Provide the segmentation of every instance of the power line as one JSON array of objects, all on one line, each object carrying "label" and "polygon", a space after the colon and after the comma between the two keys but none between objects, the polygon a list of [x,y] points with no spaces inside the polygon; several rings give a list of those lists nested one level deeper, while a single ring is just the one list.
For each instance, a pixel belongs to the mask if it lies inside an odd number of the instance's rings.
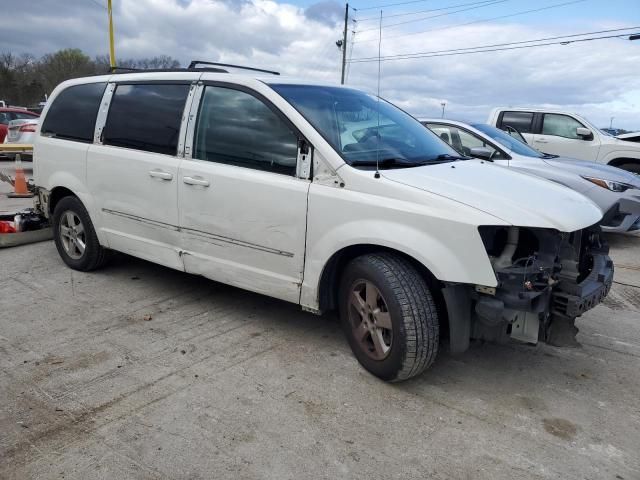
[{"label": "power line", "polygon": [[581,39],[543,43],[528,45],[515,46],[502,48],[484,49],[479,49],[472,51],[464,51],[428,54],[405,55],[391,56],[366,60],[353,60],[352,63],[365,63],[377,61],[387,61],[439,57],[471,54],[515,50],[553,45],[567,45],[573,43],[585,42],[606,39],[627,37],[630,34],[626,34],[613,35]]},{"label": "power line", "polygon": [[419,3],[423,3],[431,0],[414,0],[410,1],[406,1],[402,2],[383,5],[376,6],[372,7],[357,8],[353,7],[354,10],[359,11],[378,9],[396,6],[411,4]]},{"label": "power line", "polygon": [[[418,14],[427,13],[446,10],[473,5],[477,5],[487,3],[489,3],[494,0],[482,0],[468,3],[453,5],[445,7],[415,11],[400,13],[396,14],[384,15],[383,18],[392,18],[411,15]],[[359,24],[360,23],[373,20],[379,21],[379,17],[367,17],[358,20]]]},{"label": "power line", "polygon": [[[483,4],[458,10],[451,12],[442,13],[435,15],[408,20],[391,24],[383,25],[382,28],[388,28],[431,19],[455,14],[467,11],[473,10],[506,2],[511,0],[492,0]],[[369,31],[378,30],[378,28],[371,28],[367,29],[361,30],[362,33]]]},{"label": "power line", "polygon": [[[386,40],[415,35],[444,30],[481,23],[513,17],[530,13],[538,12],[584,2],[588,0],[573,0],[573,1],[561,3],[535,9],[517,12],[511,14],[468,22],[464,23],[451,25],[418,32],[412,32],[386,37]],[[356,43],[372,42],[376,39],[370,39],[368,40],[360,40]]]},{"label": "power line", "polygon": [[[640,29],[640,26],[630,27],[588,32],[577,34],[563,35],[522,41],[501,43],[471,47],[466,47],[454,49],[449,49],[423,52],[419,52],[391,55],[382,58],[399,57],[405,57],[409,58],[420,55],[426,55],[483,49],[488,48],[501,47],[549,41],[553,40],[575,38],[590,35],[594,35]],[[375,56],[376,57],[362,57],[351,60],[353,62],[360,62],[366,60],[376,61],[379,57]],[[630,33],[623,34],[620,36],[626,36]]]},{"label": "power line", "polygon": [[350,46],[349,59],[346,66],[346,71],[345,84],[348,80],[348,79],[351,67],[351,61],[353,58],[354,40],[357,33],[357,32],[358,31],[354,30],[352,32]]}]

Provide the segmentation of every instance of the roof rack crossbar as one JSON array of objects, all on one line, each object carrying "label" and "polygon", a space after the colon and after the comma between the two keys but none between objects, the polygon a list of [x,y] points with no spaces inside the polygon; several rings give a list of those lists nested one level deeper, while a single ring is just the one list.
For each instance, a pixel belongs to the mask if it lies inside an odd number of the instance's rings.
[{"label": "roof rack crossbar", "polygon": [[221,63],[204,61],[194,60],[189,65],[188,69],[195,69],[199,65],[205,65],[225,67],[236,68],[246,70],[259,72],[271,74],[276,75],[280,75],[280,72],[262,69],[238,65]]}]

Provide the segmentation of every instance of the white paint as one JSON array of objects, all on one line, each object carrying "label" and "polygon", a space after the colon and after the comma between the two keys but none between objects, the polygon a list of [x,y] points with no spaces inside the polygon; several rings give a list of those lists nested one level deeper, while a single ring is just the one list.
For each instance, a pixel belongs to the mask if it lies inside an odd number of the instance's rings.
[{"label": "white paint", "polygon": [[[194,129],[182,125],[184,152],[172,157],[101,145],[97,134],[92,146],[38,136],[35,147],[36,183],[43,188],[67,187],[85,203],[103,245],[175,268],[197,273],[212,279],[301,304],[310,310],[318,307],[319,280],[329,259],[342,248],[359,244],[372,244],[399,250],[421,262],[441,281],[496,286],[496,278],[477,229],[482,225],[509,225],[553,228],[567,232],[593,225],[603,216],[599,208],[581,195],[564,187],[485,162],[471,161],[386,171],[377,179],[372,172],[349,167],[324,139],[291,105],[259,79],[238,74],[193,73],[137,73],[67,81],[54,91],[42,117],[65,87],[85,82],[140,80],[205,80],[220,81],[248,88],[270,100],[295,126],[313,147],[315,171],[322,178],[304,179],[192,159],[189,152]],[[193,122],[195,109],[182,121]]]}]

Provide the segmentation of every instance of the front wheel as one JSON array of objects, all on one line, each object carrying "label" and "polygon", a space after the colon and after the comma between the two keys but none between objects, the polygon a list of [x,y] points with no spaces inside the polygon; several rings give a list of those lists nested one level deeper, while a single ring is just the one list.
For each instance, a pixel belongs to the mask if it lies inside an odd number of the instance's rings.
[{"label": "front wheel", "polygon": [[348,264],[341,279],[339,298],[340,316],[349,343],[358,361],[371,373],[386,381],[401,381],[420,374],[432,364],[437,354],[439,338],[439,320],[432,294],[425,280],[411,263],[399,255],[391,253],[378,253],[357,257]]},{"label": "front wheel", "polygon": [[627,164],[622,164],[618,166],[618,168],[640,175],[640,163],[625,163]]}]

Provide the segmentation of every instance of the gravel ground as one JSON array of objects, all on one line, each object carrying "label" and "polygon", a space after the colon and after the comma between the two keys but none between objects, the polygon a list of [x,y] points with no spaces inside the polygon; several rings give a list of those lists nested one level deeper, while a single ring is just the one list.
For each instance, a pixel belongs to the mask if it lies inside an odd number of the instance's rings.
[{"label": "gravel ground", "polygon": [[[300,311],[296,306],[120,255],[101,271],[85,274],[70,270],[60,261],[52,241],[0,251],[0,479],[135,479],[282,478],[591,479],[640,479],[640,237],[616,235],[609,238],[617,267],[614,287],[606,302],[579,319],[581,349],[571,349],[546,346],[476,344],[459,358],[442,353],[432,368],[420,377],[401,384],[388,385],[367,374],[355,361],[333,315],[318,317]],[[0,186],[0,211],[26,205],[5,199],[6,186]]]}]

